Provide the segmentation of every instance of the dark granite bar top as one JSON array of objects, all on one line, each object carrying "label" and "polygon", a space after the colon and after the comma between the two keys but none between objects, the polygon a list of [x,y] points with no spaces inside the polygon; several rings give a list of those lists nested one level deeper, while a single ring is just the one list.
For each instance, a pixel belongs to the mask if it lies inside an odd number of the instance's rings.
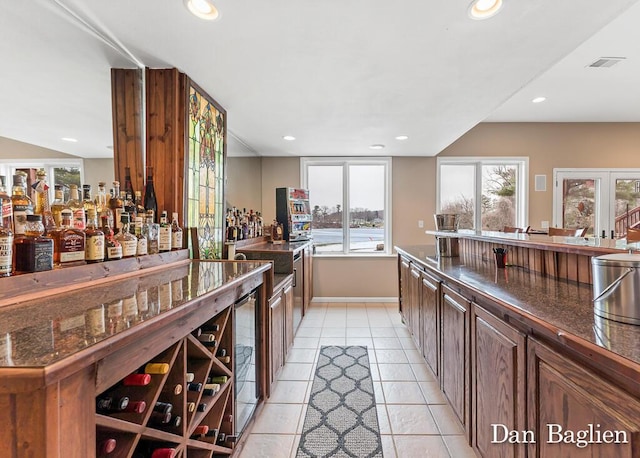
[{"label": "dark granite bar top", "polygon": [[310,244],[314,242],[310,240],[311,241],[289,242],[284,242],[280,244],[266,242],[255,244],[239,247],[237,249],[238,252],[262,252],[266,251],[275,252],[291,252],[295,253],[305,248],[305,247]]},{"label": "dark granite bar top", "polygon": [[557,280],[513,265],[501,270],[496,267],[493,259],[484,259],[473,256],[463,256],[455,258],[436,257],[433,245],[395,247],[398,252],[407,256],[447,278],[463,284],[499,301],[526,318],[541,320],[564,332],[606,349],[635,363],[640,365],[640,326],[620,323],[595,316],[593,311],[591,286],[566,280]]},{"label": "dark granite bar top", "polygon": [[147,273],[133,273],[126,279],[109,281],[93,286],[87,283],[70,292],[49,295],[41,298],[11,304],[0,309],[0,367],[44,367],[64,359],[143,323],[161,319],[170,312],[181,308],[194,301],[238,283],[243,278],[268,269],[270,264],[259,262],[224,262],[190,261],[186,260],[169,266],[165,269]]}]

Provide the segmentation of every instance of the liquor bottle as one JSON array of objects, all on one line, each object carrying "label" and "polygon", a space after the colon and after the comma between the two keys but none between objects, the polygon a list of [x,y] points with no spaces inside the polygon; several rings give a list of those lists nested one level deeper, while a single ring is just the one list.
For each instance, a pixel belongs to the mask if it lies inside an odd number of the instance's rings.
[{"label": "liquor bottle", "polygon": [[13,230],[15,236],[24,235],[27,221],[27,215],[33,214],[33,206],[31,198],[26,193],[26,174],[19,172],[13,176],[12,201],[13,219],[14,217],[13,225],[14,229]]},{"label": "liquor bottle", "polygon": [[158,215],[157,199],[156,196],[153,181],[153,167],[147,167],[147,177],[145,186],[144,205],[145,211],[153,211],[152,221],[155,222]]},{"label": "liquor bottle", "polygon": [[132,184],[131,177],[130,167],[125,167],[125,177],[124,190],[125,194],[129,194],[133,197],[134,196],[134,192]]},{"label": "liquor bottle", "polygon": [[11,196],[7,193],[6,188],[6,178],[4,175],[0,175],[0,208],[2,220],[2,225],[5,229],[9,229],[13,232],[13,208],[11,200]]},{"label": "liquor bottle", "polygon": [[147,250],[148,254],[157,254],[159,251],[159,225],[153,221],[153,211],[150,210],[146,212],[147,238]]},{"label": "liquor bottle", "polygon": [[73,227],[71,220],[68,215],[64,215],[61,227],[52,233],[52,237],[54,241],[54,266],[61,266],[70,265],[73,263],[85,262],[85,251],[86,237],[84,231]]},{"label": "liquor bottle", "polygon": [[0,217],[0,277],[7,277],[11,275],[13,270],[13,232],[9,226],[5,226],[5,219]]},{"label": "liquor bottle", "polygon": [[146,214],[146,210],[145,210],[142,198],[142,194],[141,191],[135,191],[135,195],[134,202],[136,209],[136,215],[145,218]]},{"label": "liquor bottle", "polygon": [[114,223],[114,233],[120,232],[121,228],[121,220],[120,216],[124,211],[124,202],[120,195],[120,183],[117,181],[113,181],[113,197],[109,201],[109,207],[113,215]]},{"label": "liquor bottle", "polygon": [[36,174],[36,181],[32,186],[36,193],[36,202],[34,212],[34,214],[38,214],[42,215],[43,224],[45,229],[45,234],[48,234],[55,230],[57,226],[52,213],[49,196],[49,187],[46,180],[46,173],[44,169],[39,169]]},{"label": "liquor bottle", "polygon": [[182,229],[179,224],[178,219],[178,215],[177,211],[172,213],[171,234],[172,239],[171,242],[171,246],[173,250],[177,250],[182,249],[183,245],[183,233]]},{"label": "liquor bottle", "polygon": [[69,200],[67,203],[73,214],[72,227],[77,229],[84,230],[85,226],[86,217],[85,216],[83,203],[80,198],[79,193],[78,186],[72,183],[69,187],[70,191],[70,195]]},{"label": "liquor bottle", "polygon": [[104,234],[105,240],[105,260],[115,260],[122,259],[123,255],[122,246],[119,241],[115,237],[113,231],[110,224],[108,215],[104,214],[101,217],[101,229]]},{"label": "liquor bottle", "polygon": [[[41,215],[36,215],[30,214],[26,216],[26,222],[23,236],[14,239],[15,267],[16,272],[36,272],[49,270],[53,270],[53,241],[51,238],[43,237],[44,229]],[[14,205],[14,213],[16,208]]]},{"label": "liquor bottle", "polygon": [[167,215],[167,211],[163,211],[160,219],[159,240],[159,251],[162,252],[171,251],[171,243],[172,239],[171,234],[171,226],[168,221]]},{"label": "liquor bottle", "polygon": [[90,210],[96,211],[96,205],[92,197],[92,189],[90,184],[84,184],[82,187],[82,202],[85,214],[85,228],[87,222],[89,218],[88,214]]},{"label": "liquor bottle", "polygon": [[[137,212],[135,204],[133,200],[133,195],[129,193],[124,193],[123,191],[122,195],[124,195],[124,211],[130,215],[131,221],[135,221],[134,220],[137,215]],[[133,230],[133,226],[131,229]]]},{"label": "liquor bottle", "polygon": [[102,181],[99,182],[98,191],[95,201],[99,221],[102,221],[102,217],[105,216],[108,218],[110,227],[114,228],[114,223],[113,214],[108,204],[106,188],[106,183]]},{"label": "liquor bottle", "polygon": [[63,185],[57,183],[54,187],[54,200],[51,205],[52,213],[56,227],[62,227],[62,217],[63,213],[69,214],[71,218],[74,216],[64,200],[64,192]]},{"label": "liquor bottle", "polygon": [[136,256],[143,256],[148,254],[148,236],[146,233],[148,229],[147,225],[143,223],[143,218],[139,216],[135,217],[134,234],[137,240],[137,245]]},{"label": "liquor bottle", "polygon": [[103,231],[97,227],[96,210],[95,206],[87,211],[87,226],[85,230],[85,261],[88,263],[104,262],[105,258],[105,236]]},{"label": "liquor bottle", "polygon": [[115,239],[121,243],[122,249],[123,258],[135,257],[137,252],[138,239],[134,235],[130,233],[129,228],[129,214],[125,212],[120,214],[121,224],[121,229],[119,233],[115,235]]}]

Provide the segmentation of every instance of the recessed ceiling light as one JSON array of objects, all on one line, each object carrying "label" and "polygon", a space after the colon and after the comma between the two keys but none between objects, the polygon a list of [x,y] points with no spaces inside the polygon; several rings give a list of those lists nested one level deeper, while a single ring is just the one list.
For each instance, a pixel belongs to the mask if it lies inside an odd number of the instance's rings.
[{"label": "recessed ceiling light", "polygon": [[545,101],[546,99],[546,97],[540,96],[541,97],[537,97],[533,99],[532,98],[532,103],[540,103]]},{"label": "recessed ceiling light", "polygon": [[385,145],[381,144],[374,144],[369,147],[369,148],[375,150],[380,150],[385,148]]},{"label": "recessed ceiling light", "polygon": [[409,137],[405,135],[399,135],[401,136],[396,136],[395,139],[401,141],[407,140]]},{"label": "recessed ceiling light", "polygon": [[496,14],[500,10],[502,6],[502,0],[474,0],[469,7],[468,11],[469,17],[476,20],[480,20],[489,18]]},{"label": "recessed ceiling light", "polygon": [[199,18],[207,20],[216,20],[219,16],[219,12],[215,6],[208,0],[184,0],[184,3],[189,11],[194,15]]},{"label": "recessed ceiling light", "polygon": [[62,139],[61,137],[61,140],[69,142],[77,142],[78,140],[74,138],[67,137],[63,137]]},{"label": "recessed ceiling light", "polygon": [[289,135],[285,135],[284,137],[283,135],[283,139],[287,141],[294,141],[296,138],[293,136]]}]

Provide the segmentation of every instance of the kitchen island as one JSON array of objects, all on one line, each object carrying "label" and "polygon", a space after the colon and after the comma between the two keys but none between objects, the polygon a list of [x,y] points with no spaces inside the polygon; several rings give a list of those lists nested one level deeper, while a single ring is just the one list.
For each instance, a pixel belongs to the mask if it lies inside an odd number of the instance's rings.
[{"label": "kitchen island", "polygon": [[[640,443],[640,327],[618,323],[594,316],[591,286],[587,283],[561,279],[521,266],[496,267],[492,254],[463,249],[459,258],[437,257],[433,246],[395,247],[399,255],[400,311],[416,343],[467,434],[468,440],[480,456],[602,456],[635,457]],[[478,242],[514,248],[530,242],[539,245],[534,249],[554,253],[568,253],[574,249],[559,241],[557,246],[546,247],[541,241],[522,237],[497,237],[486,239],[480,235],[472,235],[469,239]],[[555,424],[565,432],[592,431],[593,442],[582,448],[569,438],[554,442],[558,436]],[[599,432],[601,440],[606,431],[625,431],[627,443],[595,443]],[[596,250],[617,250],[621,248],[608,246]]]}]

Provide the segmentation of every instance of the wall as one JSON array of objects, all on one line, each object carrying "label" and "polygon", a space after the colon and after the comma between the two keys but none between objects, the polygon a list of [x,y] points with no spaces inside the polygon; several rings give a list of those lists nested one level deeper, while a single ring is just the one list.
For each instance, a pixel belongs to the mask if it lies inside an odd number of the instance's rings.
[{"label": "wall", "polygon": [[0,159],[12,159],[16,158],[27,159],[52,158],[77,159],[77,157],[54,150],[49,149],[3,137],[0,137]]},{"label": "wall", "polygon": [[[440,156],[529,156],[529,224],[535,228],[539,228],[543,220],[551,223],[553,219],[553,168],[640,168],[640,123],[481,123],[440,153]],[[534,192],[534,175],[547,175],[547,192]]]},{"label": "wall", "polygon": [[296,157],[262,157],[262,210],[264,219],[264,223],[270,225],[275,218],[276,213],[275,206],[275,189],[279,187],[300,187],[300,158]]},{"label": "wall", "polygon": [[[98,184],[101,180],[107,183],[107,190],[113,186],[111,185],[114,180],[114,162],[113,158],[104,158],[102,159],[84,159],[83,163],[84,167],[84,184],[90,184],[92,187],[92,195],[95,196],[98,191]],[[144,196],[144,189],[140,189],[141,190]]]},{"label": "wall", "polygon": [[240,208],[252,209],[255,211],[262,211],[262,159],[259,157],[227,157],[225,199],[227,208],[234,206]]}]

